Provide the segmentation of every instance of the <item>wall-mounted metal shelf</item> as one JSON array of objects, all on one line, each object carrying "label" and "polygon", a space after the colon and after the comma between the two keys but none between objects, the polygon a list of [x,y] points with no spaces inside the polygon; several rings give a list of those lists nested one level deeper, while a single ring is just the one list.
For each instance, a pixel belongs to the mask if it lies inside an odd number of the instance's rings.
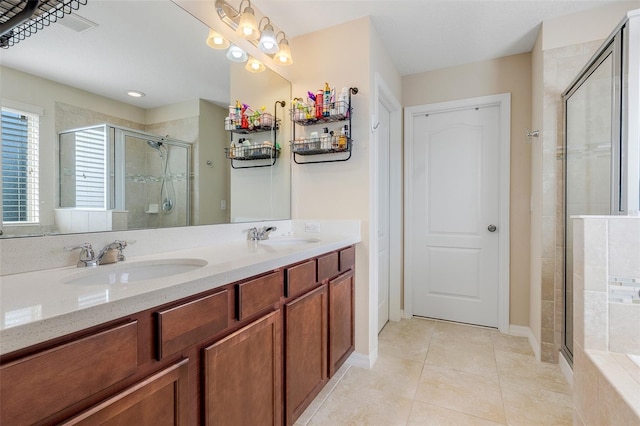
[{"label": "wall-mounted metal shelf", "polygon": [[[300,106],[290,109],[293,139],[290,143],[293,159],[296,164],[312,164],[347,161],[351,158],[353,141],[351,138],[353,109],[351,105],[351,96],[358,93],[357,87],[350,87],[348,93],[348,101],[336,101],[331,103],[328,110],[323,114],[312,105]],[[296,126],[312,126],[340,122],[348,122],[344,134],[337,134],[333,130],[329,135],[325,133],[314,138],[307,137],[303,138],[296,138]]]},{"label": "wall-mounted metal shelf", "polygon": [[[275,165],[281,151],[277,144],[277,132],[280,128],[281,120],[277,118],[277,105],[283,108],[286,104],[285,101],[276,101],[274,104],[274,113],[273,118],[268,121],[261,124],[257,123],[251,127],[243,128],[235,128],[229,129],[231,146],[225,149],[225,157],[231,161],[231,167],[234,169],[241,169],[267,167],[271,167]],[[273,141],[271,145],[259,144],[254,144],[247,146],[233,146],[234,134],[245,135],[263,132],[273,132]],[[241,162],[245,164],[241,166],[236,162]]]},{"label": "wall-mounted metal shelf", "polygon": [[[272,147],[253,146],[249,147],[245,147],[225,148],[225,155],[227,159],[231,160],[231,164],[232,168],[237,169],[263,167],[270,167],[276,164],[276,160],[280,155],[281,150]],[[255,161],[257,160],[271,160],[269,163],[256,165],[244,166],[236,166],[234,161]]]}]

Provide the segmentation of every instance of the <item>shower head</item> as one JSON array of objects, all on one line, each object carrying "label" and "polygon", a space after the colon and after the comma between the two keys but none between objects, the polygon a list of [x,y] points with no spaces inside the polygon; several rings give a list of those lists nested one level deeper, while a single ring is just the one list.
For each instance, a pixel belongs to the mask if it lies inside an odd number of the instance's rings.
[{"label": "shower head", "polygon": [[160,147],[164,144],[160,141],[147,140],[147,144],[151,147],[157,150],[160,150]]}]

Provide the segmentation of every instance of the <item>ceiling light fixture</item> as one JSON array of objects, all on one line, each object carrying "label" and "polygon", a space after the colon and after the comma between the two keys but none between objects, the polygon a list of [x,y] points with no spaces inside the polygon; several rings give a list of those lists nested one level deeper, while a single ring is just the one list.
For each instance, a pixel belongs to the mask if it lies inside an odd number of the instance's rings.
[{"label": "ceiling light fixture", "polygon": [[228,59],[235,62],[243,62],[247,61],[248,57],[247,53],[242,49],[239,47],[235,45],[231,45],[226,55],[227,59]]},{"label": "ceiling light fixture", "polygon": [[250,72],[254,73],[258,73],[262,72],[266,69],[265,65],[256,59],[252,57],[250,57],[247,62],[245,69]]},{"label": "ceiling light fixture", "polygon": [[274,54],[278,52],[279,48],[276,35],[274,31],[274,28],[270,21],[269,17],[262,17],[261,22],[266,18],[267,22],[261,32],[260,40],[258,46],[261,51],[268,54]]},{"label": "ceiling light fixture", "polygon": [[229,48],[230,44],[229,40],[226,39],[220,34],[216,31],[210,28],[206,43],[210,48],[222,50]]},{"label": "ceiling light fixture", "polygon": [[[277,34],[269,17],[263,16],[260,20],[260,24],[257,23],[255,13],[251,5],[250,0],[241,0],[239,7],[242,12],[235,9],[224,0],[216,0],[215,5],[219,18],[230,28],[238,34],[248,40],[262,52],[272,57],[277,65],[291,65],[293,61],[289,43],[284,32],[280,30]],[[261,30],[260,29],[264,20],[267,20]],[[278,36],[282,35],[282,39],[278,42]],[[243,10],[243,5],[246,1],[247,5]]]},{"label": "ceiling light fixture", "polygon": [[146,96],[146,94],[140,91],[132,90],[131,90],[127,92],[128,96],[130,96],[136,98],[140,98]]}]

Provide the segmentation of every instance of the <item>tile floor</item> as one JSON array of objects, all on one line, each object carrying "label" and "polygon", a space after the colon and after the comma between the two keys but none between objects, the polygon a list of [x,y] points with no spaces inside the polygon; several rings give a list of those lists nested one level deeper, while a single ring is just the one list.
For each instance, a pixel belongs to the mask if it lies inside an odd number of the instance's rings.
[{"label": "tile floor", "polygon": [[297,421],[296,426],[307,425],[379,425],[383,426],[406,425],[572,425],[572,390],[557,365],[537,362],[526,338],[503,335],[495,330],[421,318],[413,319],[387,323],[379,337],[379,357],[373,368],[369,370],[345,364]]}]

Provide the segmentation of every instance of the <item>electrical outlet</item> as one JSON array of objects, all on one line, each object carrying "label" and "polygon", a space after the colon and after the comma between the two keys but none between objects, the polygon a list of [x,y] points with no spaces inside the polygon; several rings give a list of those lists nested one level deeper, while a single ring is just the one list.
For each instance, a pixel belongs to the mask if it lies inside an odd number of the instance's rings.
[{"label": "electrical outlet", "polygon": [[226,200],[222,199],[221,201],[220,199],[220,209],[222,210],[226,210],[227,204],[226,205]]},{"label": "electrical outlet", "polygon": [[305,222],[305,232],[312,233],[320,233],[320,223],[318,222]]}]

